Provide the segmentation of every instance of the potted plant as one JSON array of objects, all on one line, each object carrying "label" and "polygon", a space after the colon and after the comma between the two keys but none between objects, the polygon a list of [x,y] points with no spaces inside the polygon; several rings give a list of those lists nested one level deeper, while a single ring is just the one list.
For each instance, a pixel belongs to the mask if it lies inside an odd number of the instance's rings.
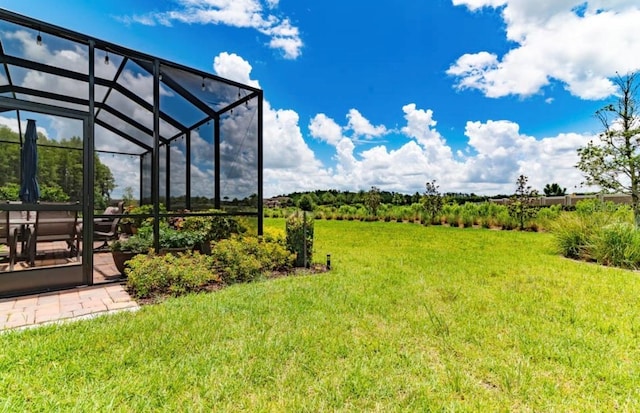
[{"label": "potted plant", "polygon": [[138,254],[144,253],[144,254],[148,253],[152,246],[152,239],[147,236],[138,235],[134,235],[124,239],[120,239],[113,242],[110,247],[114,263],[119,272],[124,275],[125,263],[134,256]]}]

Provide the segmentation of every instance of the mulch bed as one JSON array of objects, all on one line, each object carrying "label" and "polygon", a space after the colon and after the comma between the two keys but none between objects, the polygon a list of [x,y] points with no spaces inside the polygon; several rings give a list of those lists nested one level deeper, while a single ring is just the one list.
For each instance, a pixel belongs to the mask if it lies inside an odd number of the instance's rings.
[{"label": "mulch bed", "polygon": [[[324,264],[314,264],[309,268],[295,268],[290,271],[276,271],[272,272],[265,277],[265,281],[286,277],[312,275],[324,273],[330,271]],[[167,294],[161,294],[143,298],[134,298],[135,300],[140,306],[158,304],[174,296]],[[196,292],[203,292],[212,293],[223,289],[227,284],[220,282],[212,282]],[[134,296],[132,292],[128,291],[130,295]]]}]

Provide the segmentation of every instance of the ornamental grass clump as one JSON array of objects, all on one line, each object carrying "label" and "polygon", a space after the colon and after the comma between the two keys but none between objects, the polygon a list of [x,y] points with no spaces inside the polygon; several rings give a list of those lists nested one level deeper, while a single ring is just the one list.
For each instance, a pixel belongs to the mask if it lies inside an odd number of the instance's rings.
[{"label": "ornamental grass clump", "polygon": [[633,227],[633,215],[628,205],[615,205],[609,202],[602,202],[598,200],[588,200],[579,202],[575,212],[564,212],[551,224],[551,229],[554,235],[558,251],[565,257],[593,261],[606,265],[635,269],[640,268],[640,233]]},{"label": "ornamental grass clump", "polygon": [[640,266],[640,233],[634,228],[633,224],[627,223],[616,223],[605,227],[601,229],[594,235],[591,247],[592,258],[597,262],[604,265],[614,266],[631,269],[638,269]]},{"label": "ornamental grass clump", "polygon": [[595,228],[590,225],[587,218],[574,213],[564,213],[551,225],[551,230],[554,234],[556,247],[559,253],[567,258],[580,259],[589,259],[588,247]]}]

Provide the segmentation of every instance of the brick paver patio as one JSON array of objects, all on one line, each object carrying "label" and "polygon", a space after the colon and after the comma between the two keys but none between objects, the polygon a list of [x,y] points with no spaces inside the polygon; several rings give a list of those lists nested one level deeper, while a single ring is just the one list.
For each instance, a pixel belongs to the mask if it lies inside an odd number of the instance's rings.
[{"label": "brick paver patio", "polygon": [[6,299],[0,299],[0,330],[29,327],[42,324],[90,317],[95,315],[127,310],[131,311],[139,309],[138,305],[129,295],[121,284],[115,283],[40,294]]}]

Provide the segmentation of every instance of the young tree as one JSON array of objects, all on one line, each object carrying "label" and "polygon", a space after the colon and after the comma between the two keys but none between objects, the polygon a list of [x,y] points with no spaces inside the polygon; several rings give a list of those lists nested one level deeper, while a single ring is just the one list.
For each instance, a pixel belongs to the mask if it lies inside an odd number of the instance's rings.
[{"label": "young tree", "polygon": [[306,212],[309,211],[313,211],[314,208],[316,204],[315,203],[312,196],[308,194],[303,194],[298,201],[297,206],[302,210]]},{"label": "young tree", "polygon": [[536,209],[533,205],[534,200],[538,193],[535,189],[534,191],[531,186],[527,185],[529,178],[521,174],[516,181],[517,186],[515,194],[510,199],[508,205],[509,215],[517,221],[520,230],[523,230],[528,219],[535,217],[536,213]]},{"label": "young tree", "polygon": [[551,197],[552,196],[562,196],[566,195],[566,188],[562,188],[558,183],[553,183],[549,184],[546,184],[545,188],[543,189],[545,196]]},{"label": "young tree", "polygon": [[443,204],[443,199],[441,195],[438,190],[439,187],[436,183],[436,179],[426,183],[426,188],[425,192],[423,196],[423,204],[426,212],[430,220],[431,225],[432,224],[436,223],[436,219],[442,208]]},{"label": "young tree", "polygon": [[364,194],[364,202],[367,208],[371,214],[375,216],[377,215],[377,211],[380,205],[381,201],[380,191],[376,186],[372,186],[370,190]]},{"label": "young tree", "polygon": [[599,136],[599,142],[590,141],[585,147],[578,149],[580,160],[576,166],[582,171],[586,179],[585,183],[589,185],[597,185],[605,191],[621,192],[631,195],[636,229],[640,227],[640,115],[638,105],[638,90],[640,86],[636,73],[616,77],[615,82],[618,89],[617,101],[602,108],[595,113],[602,125],[604,130]]}]

